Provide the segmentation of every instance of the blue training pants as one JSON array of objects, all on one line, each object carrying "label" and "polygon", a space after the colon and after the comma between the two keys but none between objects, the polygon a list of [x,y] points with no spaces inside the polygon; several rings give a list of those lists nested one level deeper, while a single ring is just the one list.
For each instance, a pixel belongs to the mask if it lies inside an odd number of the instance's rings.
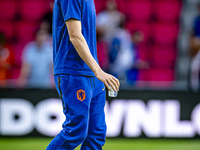
[{"label": "blue training pants", "polygon": [[106,127],[104,110],[105,102],[105,87],[103,83],[95,77],[76,75],[54,75],[57,90],[61,99],[63,103],[63,111],[66,117],[66,119],[63,125],[63,129],[51,142],[48,146],[46,150],[74,150],[77,146],[81,144],[81,150],[102,150],[102,146],[104,145],[106,136]]}]

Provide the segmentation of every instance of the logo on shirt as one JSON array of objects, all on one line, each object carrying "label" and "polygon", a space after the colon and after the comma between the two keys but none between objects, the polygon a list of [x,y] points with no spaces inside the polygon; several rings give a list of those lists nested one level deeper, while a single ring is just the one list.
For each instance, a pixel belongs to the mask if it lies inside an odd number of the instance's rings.
[{"label": "logo on shirt", "polygon": [[85,100],[86,96],[85,91],[83,90],[78,90],[77,93],[77,99],[81,101]]},{"label": "logo on shirt", "polygon": [[105,90],[105,86],[102,90],[104,91]]}]

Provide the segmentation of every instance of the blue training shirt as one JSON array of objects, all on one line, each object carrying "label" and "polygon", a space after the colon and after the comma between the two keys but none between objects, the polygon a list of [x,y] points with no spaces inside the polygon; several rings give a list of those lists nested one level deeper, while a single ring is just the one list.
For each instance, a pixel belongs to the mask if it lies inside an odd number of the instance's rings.
[{"label": "blue training shirt", "polygon": [[75,19],[81,21],[82,29],[82,33],[89,47],[91,53],[95,60],[98,62],[97,57],[96,34],[96,14],[94,2],[93,0],[55,0],[53,14],[53,52],[54,70],[54,74],[72,74],[83,75],[94,76],[94,74],[90,68],[88,66],[81,58],[72,44],[70,40],[67,28],[65,21],[69,20],[70,19]]}]

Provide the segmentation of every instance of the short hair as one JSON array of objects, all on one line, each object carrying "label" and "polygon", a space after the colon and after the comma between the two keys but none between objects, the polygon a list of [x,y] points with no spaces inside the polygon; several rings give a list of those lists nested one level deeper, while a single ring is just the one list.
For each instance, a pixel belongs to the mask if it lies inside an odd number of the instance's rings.
[{"label": "short hair", "polygon": [[2,32],[0,32],[0,45],[5,46],[6,44],[6,38],[4,33]]}]

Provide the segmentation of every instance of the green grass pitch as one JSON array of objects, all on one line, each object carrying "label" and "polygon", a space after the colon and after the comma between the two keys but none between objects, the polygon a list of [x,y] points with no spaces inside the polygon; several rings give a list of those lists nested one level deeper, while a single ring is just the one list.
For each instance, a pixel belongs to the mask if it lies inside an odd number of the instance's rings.
[{"label": "green grass pitch", "polygon": [[[200,150],[200,140],[164,140],[142,139],[107,139],[105,146],[104,145],[103,150]],[[0,138],[0,150],[45,150],[46,147],[51,140],[52,139],[46,138]],[[76,150],[77,150],[81,149],[80,148],[79,146]]]}]

